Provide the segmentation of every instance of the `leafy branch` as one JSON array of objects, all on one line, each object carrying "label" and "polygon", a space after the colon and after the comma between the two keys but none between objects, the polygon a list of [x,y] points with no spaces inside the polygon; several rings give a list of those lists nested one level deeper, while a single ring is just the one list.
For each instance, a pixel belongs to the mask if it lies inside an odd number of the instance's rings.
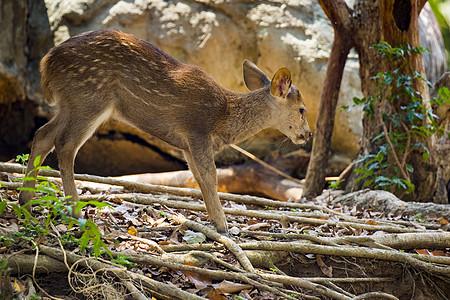
[{"label": "leafy branch", "polygon": [[408,72],[408,61],[412,55],[421,55],[429,50],[419,47],[412,47],[408,44],[394,47],[383,40],[371,48],[377,50],[382,58],[387,60],[388,70],[372,77],[376,82],[378,88],[376,93],[365,98],[354,98],[351,106],[345,106],[341,108],[349,110],[354,107],[362,105],[366,117],[378,120],[382,129],[380,134],[373,138],[372,142],[380,143],[378,154],[368,154],[355,163],[364,163],[364,167],[354,171],[361,174],[357,181],[366,179],[365,186],[369,186],[373,184],[375,188],[396,190],[400,189],[407,193],[414,192],[415,187],[411,180],[411,175],[414,171],[414,167],[408,163],[408,159],[413,150],[421,151],[424,162],[428,161],[430,152],[426,145],[426,141],[435,133],[443,134],[443,127],[439,127],[436,121],[438,117],[433,112],[427,102],[440,105],[450,102],[450,91],[444,87],[439,90],[439,97],[430,101],[426,100],[414,87],[414,82],[418,80],[424,82],[431,88],[431,83],[416,71]]},{"label": "leafy branch", "polygon": [[[1,199],[0,204],[0,216],[8,205],[13,209],[19,219],[22,219],[23,224],[17,236],[25,240],[30,240],[33,238],[47,236],[51,233],[49,229],[54,225],[63,224],[67,224],[69,229],[77,225],[82,233],[80,238],[75,242],[79,243],[80,250],[91,248],[91,242],[95,257],[99,257],[103,248],[109,255],[112,255],[102,240],[102,236],[97,226],[93,221],[86,219],[72,217],[74,207],[77,214],[83,207],[90,205],[95,206],[100,209],[110,205],[96,201],[81,201],[75,202],[70,200],[71,196],[64,196],[55,183],[50,181],[46,177],[38,176],[34,177],[30,175],[41,170],[52,170],[50,167],[40,166],[40,155],[33,162],[34,169],[23,177],[17,180],[24,182],[40,180],[35,188],[19,187],[19,191],[28,191],[38,196],[24,205],[20,206],[14,203],[8,203],[6,199]],[[44,217],[44,222],[41,221],[32,214],[32,208],[36,211],[40,211]],[[29,155],[19,155],[16,160],[24,165]]]}]

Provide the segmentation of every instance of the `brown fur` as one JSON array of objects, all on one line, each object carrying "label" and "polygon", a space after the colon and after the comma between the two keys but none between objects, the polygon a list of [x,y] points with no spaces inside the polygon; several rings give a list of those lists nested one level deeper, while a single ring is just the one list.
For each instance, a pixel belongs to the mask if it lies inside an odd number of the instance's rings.
[{"label": "brown fur", "polygon": [[[55,147],[66,195],[71,195],[74,201],[78,198],[73,178],[73,163],[78,150],[102,122],[110,118],[118,119],[140,129],[184,150],[187,162],[201,188],[209,216],[221,233],[227,230],[226,220],[217,193],[217,182],[213,154],[226,145],[240,141],[268,127],[278,128],[295,143],[305,142],[311,134],[305,115],[305,106],[300,93],[296,87],[292,85],[289,71],[285,68],[280,69],[271,81],[252,62],[244,61],[244,79],[251,93],[235,93],[220,86],[211,77],[198,67],[181,63],[151,44],[132,35],[114,31],[94,31],[73,37],[52,49],[41,61],[42,86],[47,100],[56,106],[55,117],[36,132],[30,157],[31,163],[40,154],[42,162],[50,151]],[[33,196],[28,192],[20,192],[20,204],[26,204]],[[23,186],[32,187],[35,182],[26,182]],[[30,162],[27,172],[32,172],[33,166]]]}]

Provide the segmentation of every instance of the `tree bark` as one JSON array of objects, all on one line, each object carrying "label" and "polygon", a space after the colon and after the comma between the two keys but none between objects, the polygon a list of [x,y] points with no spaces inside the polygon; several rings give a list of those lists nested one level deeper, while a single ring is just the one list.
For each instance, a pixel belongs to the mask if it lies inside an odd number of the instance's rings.
[{"label": "tree bark", "polygon": [[[410,0],[391,0],[378,2],[378,13],[374,15],[373,7],[368,7],[361,1],[357,9],[361,12],[360,24],[375,24],[370,32],[365,32],[365,28],[359,28],[357,36],[356,49],[360,58],[360,71],[363,93],[365,97],[376,94],[378,87],[375,81],[369,78],[379,73],[389,70],[393,71],[399,65],[388,65],[387,60],[381,60],[379,55],[367,47],[383,40],[394,46],[408,43],[412,47],[420,46],[420,38],[418,24],[418,18],[421,10],[426,1]],[[414,171],[410,179],[416,188],[414,193],[405,196],[402,192],[397,192],[397,196],[401,196],[405,200],[424,202],[431,201],[437,187],[436,172],[436,161],[432,151],[434,147],[430,139],[419,141],[425,144],[430,151],[430,158],[428,162],[424,162],[421,151],[415,150],[408,156],[407,163],[413,165]],[[360,159],[369,154],[376,154],[379,150],[380,142],[372,142],[373,138],[382,132],[382,127],[378,119],[364,117],[363,122],[364,132],[361,142],[361,148],[358,155]],[[416,71],[425,77],[425,72],[422,55],[414,53],[410,58],[404,70],[405,74],[412,75]],[[430,99],[428,85],[424,81],[415,79],[412,87],[422,95],[424,99]],[[356,191],[363,187],[364,181],[355,182],[360,174],[353,173],[350,177],[346,191]],[[385,105],[378,105],[375,109],[375,115],[392,114]],[[404,98],[394,103],[393,107],[394,111],[401,111],[400,106],[407,104],[411,100]],[[391,125],[387,123],[387,129]]]},{"label": "tree bark", "polygon": [[352,28],[350,16],[350,11],[344,1],[320,1],[321,6],[331,21],[337,17],[341,22],[332,22],[335,29],[335,35],[327,67],[326,76],[322,93],[316,124],[316,131],[313,143],[311,157],[306,176],[306,182],[305,197],[310,198],[321,194],[324,187],[324,180],[331,148],[331,138],[334,124],[335,114],[343,72],[348,54],[353,45],[350,34]]},{"label": "tree bark", "polygon": [[[389,70],[393,71],[397,66],[388,65],[371,46],[385,40],[394,47],[406,43],[414,47],[420,46],[420,38],[418,24],[418,17],[427,0],[400,0],[356,1],[352,12],[347,6],[345,2],[341,0],[328,1],[322,0],[321,5],[334,28],[335,36],[331,52],[318,115],[316,129],[311,158],[306,179],[307,184],[305,192],[306,197],[314,197],[321,193],[324,182],[324,173],[329,155],[331,134],[333,128],[334,116],[339,89],[346,58],[349,51],[353,46],[359,55],[361,86],[364,97],[377,94],[378,90],[377,83],[371,78],[381,72]],[[415,192],[406,197],[402,195],[404,200],[425,201],[431,201],[437,187],[436,172],[436,160],[432,152],[433,148],[432,139],[420,142],[424,143],[430,151],[430,157],[427,163],[422,158],[422,151],[415,150],[408,155],[406,163],[413,165],[414,171],[410,179],[416,188]],[[381,145],[381,139],[373,143],[373,138],[383,132],[383,126],[389,129],[391,124],[385,124],[378,118],[369,118],[365,116],[363,120],[363,134],[358,158],[378,153]],[[425,78],[425,73],[422,55],[414,54],[409,59],[406,67],[403,71],[410,76],[416,71]],[[355,191],[363,188],[364,181],[357,181],[360,174],[353,172],[347,184],[346,191]],[[412,86],[425,99],[429,99],[429,90],[427,85],[424,81],[415,79]],[[383,102],[375,104],[375,115],[392,114]],[[408,98],[404,98],[392,105],[391,109],[399,111],[401,106],[409,102]],[[363,167],[360,165],[355,168]]]}]

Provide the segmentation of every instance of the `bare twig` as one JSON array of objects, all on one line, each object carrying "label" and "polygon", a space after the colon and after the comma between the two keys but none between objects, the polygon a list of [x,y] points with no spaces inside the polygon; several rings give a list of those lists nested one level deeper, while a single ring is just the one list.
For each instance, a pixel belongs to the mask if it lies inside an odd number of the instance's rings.
[{"label": "bare twig", "polygon": [[409,129],[406,125],[401,119],[400,121],[399,121],[405,131],[407,135],[407,140],[404,153],[402,158],[402,162],[401,164],[404,169],[406,165],[406,161],[409,154],[411,152],[409,148],[411,143],[411,134]]},{"label": "bare twig", "polygon": [[[405,173],[405,171],[400,162],[395,150],[395,148],[392,143],[391,139],[389,137],[388,130],[384,121],[381,113],[379,109],[377,113],[377,114],[379,121],[382,126],[385,138],[389,146],[390,150],[391,153],[395,163],[398,167],[400,171],[401,175],[405,180],[410,181],[410,179],[409,175]],[[381,102],[380,107],[383,107],[383,103],[385,102],[384,96]]]},{"label": "bare twig", "polygon": [[[201,300],[203,298],[184,291],[172,285],[157,281],[145,276],[127,271],[126,269],[114,267],[113,265],[98,261],[91,258],[86,259],[85,257],[77,255],[73,253],[67,253],[67,257],[69,264],[73,264],[77,263],[81,266],[92,268],[94,270],[101,270],[110,272],[119,278],[125,280],[132,279],[142,284],[153,291],[170,296],[172,299]],[[63,255],[61,250],[52,248],[44,245],[39,245],[42,252],[49,256],[57,259],[61,259]]]},{"label": "bare twig", "polygon": [[234,149],[248,157],[275,173],[283,177],[299,184],[304,185],[304,182],[300,181],[300,180],[289,175],[284,172],[281,171],[267,163],[263,161],[251,153],[234,144],[231,144],[230,147]]}]

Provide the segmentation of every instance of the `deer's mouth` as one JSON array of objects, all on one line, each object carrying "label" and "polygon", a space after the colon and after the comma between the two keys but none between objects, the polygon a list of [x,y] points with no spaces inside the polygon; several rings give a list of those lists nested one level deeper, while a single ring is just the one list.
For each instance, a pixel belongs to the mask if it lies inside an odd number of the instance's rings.
[{"label": "deer's mouth", "polygon": [[311,135],[312,134],[297,134],[295,137],[295,139],[292,139],[293,143],[298,144],[302,144],[308,141]]}]

